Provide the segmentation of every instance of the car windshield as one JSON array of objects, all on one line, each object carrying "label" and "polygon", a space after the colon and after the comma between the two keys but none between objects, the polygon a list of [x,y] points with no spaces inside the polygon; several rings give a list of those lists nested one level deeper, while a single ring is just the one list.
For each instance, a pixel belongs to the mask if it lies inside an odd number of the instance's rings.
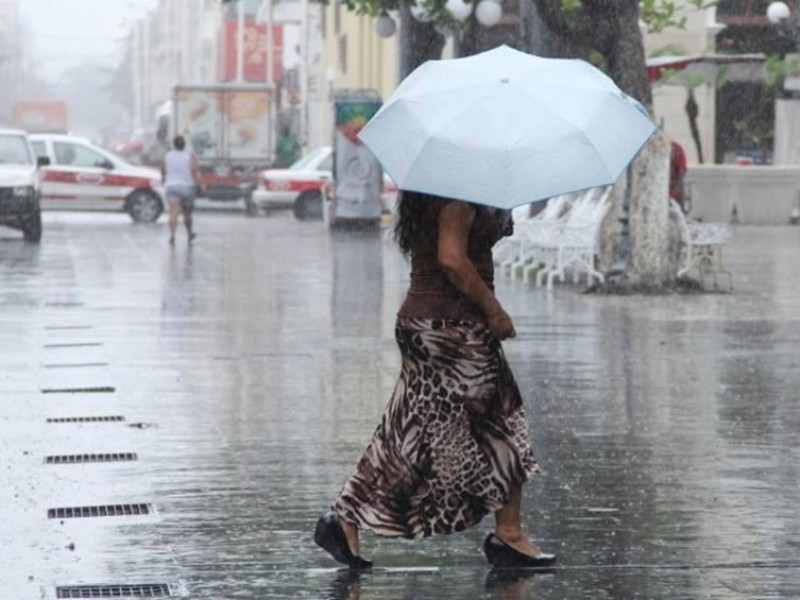
[{"label": "car windshield", "polygon": [[33,164],[33,159],[30,153],[28,146],[24,137],[20,135],[0,135],[0,164],[6,164],[29,165]]},{"label": "car windshield", "polygon": [[326,153],[328,151],[324,148],[320,148],[304,156],[290,166],[289,168],[293,170],[298,170],[307,168],[320,158],[322,154]]}]

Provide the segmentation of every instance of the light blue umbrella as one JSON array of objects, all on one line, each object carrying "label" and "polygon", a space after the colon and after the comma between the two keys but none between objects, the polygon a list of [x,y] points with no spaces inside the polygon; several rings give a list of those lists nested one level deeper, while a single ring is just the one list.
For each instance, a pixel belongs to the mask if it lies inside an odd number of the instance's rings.
[{"label": "light blue umbrella", "polygon": [[407,77],[359,135],[400,188],[503,208],[509,208],[566,193],[614,183],[657,128],[642,105],[622,92],[607,75],[582,60],[544,59],[503,46],[468,58],[425,62]]}]

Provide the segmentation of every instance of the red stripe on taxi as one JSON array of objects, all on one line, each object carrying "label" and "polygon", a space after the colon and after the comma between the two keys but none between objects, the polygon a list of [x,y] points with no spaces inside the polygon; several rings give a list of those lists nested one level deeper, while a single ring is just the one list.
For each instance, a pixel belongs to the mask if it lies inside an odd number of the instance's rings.
[{"label": "red stripe on taxi", "polygon": [[109,173],[105,174],[101,173],[81,173],[69,171],[61,171],[54,169],[45,169],[43,172],[43,181],[53,183],[64,183],[95,186],[110,187],[122,187],[139,188],[150,187],[150,180],[144,177]]}]

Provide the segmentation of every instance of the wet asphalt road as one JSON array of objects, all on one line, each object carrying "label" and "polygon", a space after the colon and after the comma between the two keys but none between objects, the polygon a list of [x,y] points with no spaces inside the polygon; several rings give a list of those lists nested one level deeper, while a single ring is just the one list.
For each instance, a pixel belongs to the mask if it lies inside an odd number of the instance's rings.
[{"label": "wet asphalt road", "polygon": [[[534,445],[545,472],[525,490],[525,525],[545,549],[560,553],[563,569],[555,574],[522,579],[497,577],[486,566],[480,547],[491,521],[460,535],[414,543],[364,536],[364,553],[382,567],[357,580],[338,570],[310,539],[315,520],[335,496],[377,423],[400,367],[393,339],[393,317],[407,283],[407,268],[392,247],[374,236],[331,236],[320,223],[297,223],[288,214],[250,220],[237,215],[199,214],[197,243],[190,250],[181,235],[174,250],[167,246],[165,225],[133,226],[123,215],[47,214],[42,246],[25,245],[12,230],[0,231],[0,496],[5,511],[1,533],[0,599],[55,598],[56,585],[165,583],[190,598],[463,599],[576,598],[800,598],[800,453],[799,449],[800,230],[791,227],[738,229],[726,257],[737,278],[734,295],[647,297],[590,297],[565,288],[550,293],[501,278],[498,292],[515,320],[519,336],[505,347],[526,400]],[[50,508],[150,503],[153,515],[48,520]],[[45,457],[85,453],[135,453],[136,461],[46,465]],[[48,418],[122,416],[124,421],[48,424]]]}]

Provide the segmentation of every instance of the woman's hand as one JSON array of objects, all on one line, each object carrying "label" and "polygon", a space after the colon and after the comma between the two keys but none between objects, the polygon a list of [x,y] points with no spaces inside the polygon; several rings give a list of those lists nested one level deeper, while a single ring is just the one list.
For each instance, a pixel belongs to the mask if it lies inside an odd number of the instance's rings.
[{"label": "woman's hand", "polygon": [[510,338],[516,337],[516,332],[512,321],[509,315],[500,306],[499,308],[487,317],[488,325],[493,335],[500,341]]}]

